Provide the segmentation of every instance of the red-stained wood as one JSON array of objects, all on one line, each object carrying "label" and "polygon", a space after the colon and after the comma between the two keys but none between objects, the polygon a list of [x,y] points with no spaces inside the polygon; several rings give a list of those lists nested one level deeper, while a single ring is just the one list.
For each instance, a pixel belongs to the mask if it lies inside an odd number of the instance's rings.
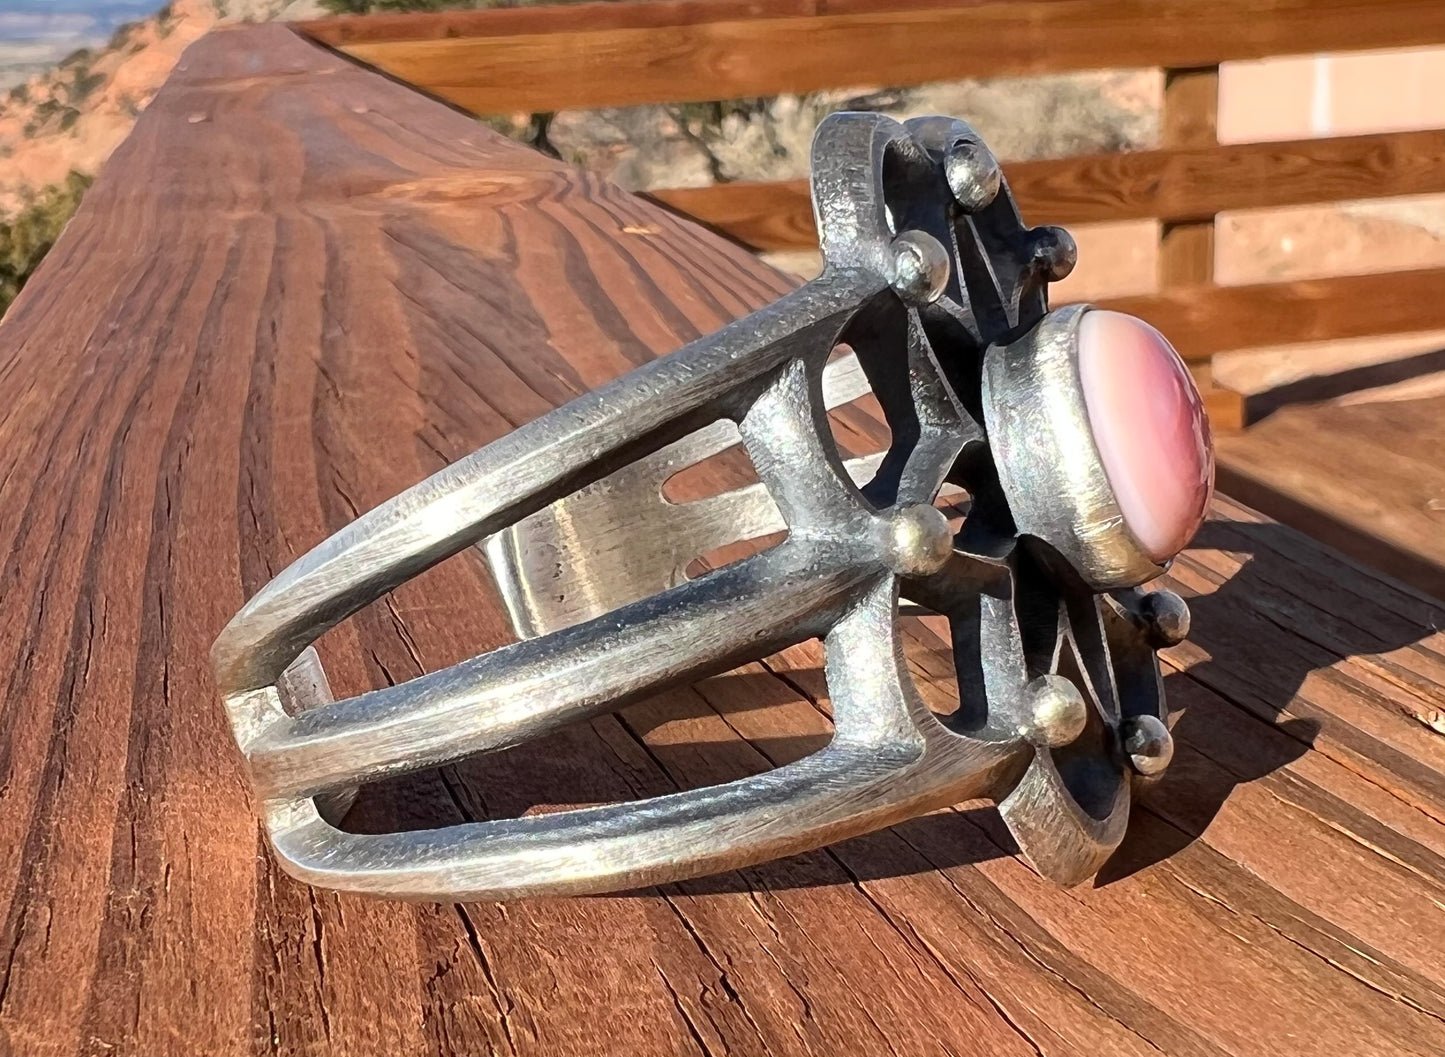
[{"label": "red-stained wood", "polygon": [[[1403,400],[1386,395],[1376,399],[1355,398],[1347,402],[1329,401],[1277,410],[1244,434],[1220,439],[1222,478],[1234,492],[1374,567],[1386,571],[1438,597],[1445,597],[1445,471],[1438,454],[1445,449],[1445,401],[1436,395]],[[1445,732],[1444,709],[1434,722]]]},{"label": "red-stained wood", "polygon": [[[1424,130],[1277,142],[1188,147],[1009,162],[1003,168],[1024,216],[1034,223],[1076,224],[1138,219],[1200,220],[1227,211],[1445,192],[1445,130]],[[734,182],[694,188],[661,189],[648,192],[656,199],[758,250],[792,250],[817,246],[807,179],[771,182]]]},{"label": "red-stained wood", "polygon": [[[550,33],[555,31],[648,30],[726,22],[803,17],[885,14],[901,10],[944,11],[989,5],[997,0],[639,0],[608,0],[604,2],[568,3],[482,9],[463,9],[429,12],[375,13],[362,16],[349,15],[296,22],[297,29],[319,42],[336,48],[358,43],[442,40],[472,37],[486,38]],[[1074,0],[1040,0],[1063,4]]]},{"label": "red-stained wood", "polygon": [[[1219,89],[1219,69],[1217,65],[1196,69],[1170,69],[1165,71],[1162,107],[1160,113],[1160,141],[1164,148],[1193,148],[1206,150],[1217,145],[1217,120]],[[1158,275],[1160,288],[1166,290],[1212,283],[1214,276],[1215,235],[1213,214],[1180,221],[1168,220],[1160,226]]]},{"label": "red-stained wood", "polygon": [[[791,282],[732,245],[648,203],[503,140],[459,113],[313,46],[278,25],[219,31],[195,44],[92,188],[81,211],[0,327],[0,544],[9,548],[0,621],[0,1033],[18,1054],[962,1054],[1437,1054],[1445,1050],[1445,739],[1431,725],[1445,701],[1445,609],[1227,501],[1171,577],[1195,601],[1196,633],[1169,655],[1168,691],[1184,711],[1175,766],[1144,800],[1127,843],[1095,885],[1067,891],[1044,883],[1015,857],[991,809],[969,804],[833,848],[724,876],[603,898],[434,907],[342,897],[291,882],[269,861],[206,660],[210,640],[250,592],[360,511],[575,394],[777,297]],[[347,824],[366,829],[424,825],[661,793],[724,780],[799,757],[831,732],[817,646],[807,645],[514,750],[368,790]],[[339,692],[405,679],[506,642],[506,622],[477,556],[447,562],[328,634],[320,651]],[[951,665],[928,628],[908,626],[908,658],[926,696],[947,700]],[[839,428],[845,440],[874,430],[858,412]]]},{"label": "red-stained wood", "polygon": [[1205,361],[1215,353],[1235,349],[1430,330],[1441,326],[1444,309],[1439,293],[1445,289],[1445,267],[1237,286],[1204,286],[1177,288],[1155,294],[1116,298],[1103,303],[1111,308],[1143,317],[1169,336],[1186,360]]},{"label": "red-stained wood", "polygon": [[443,98],[479,113],[739,98],[865,85],[907,86],[942,80],[1132,66],[1201,67],[1274,55],[1434,44],[1445,38],[1445,9],[1433,0],[1119,0],[785,0],[778,5],[722,0],[689,3],[643,0],[633,3],[570,5],[399,18],[327,20],[300,24],[302,31]]},{"label": "red-stained wood", "polygon": [[[1192,148],[1207,151],[1218,146],[1217,132],[1220,74],[1218,65],[1190,69],[1165,69],[1159,135],[1162,148]],[[1168,292],[1213,284],[1215,268],[1215,213],[1201,211],[1199,216],[1184,219],[1163,218],[1158,229],[1157,281],[1159,290]],[[1245,397],[1215,384],[1212,363],[1195,365],[1193,373],[1215,431],[1239,429],[1245,425]],[[1261,182],[1271,186],[1279,181],[1277,168],[1272,166],[1266,179]]]},{"label": "red-stained wood", "polygon": [[695,25],[726,21],[815,16],[824,13],[830,5],[824,0],[646,0],[642,2],[609,2],[603,2],[427,12],[375,13],[362,16],[348,15],[297,22],[297,28],[316,41],[336,48],[367,42],[387,42],[445,40],[469,37],[503,37],[546,33],[564,28],[570,31],[642,30]]}]

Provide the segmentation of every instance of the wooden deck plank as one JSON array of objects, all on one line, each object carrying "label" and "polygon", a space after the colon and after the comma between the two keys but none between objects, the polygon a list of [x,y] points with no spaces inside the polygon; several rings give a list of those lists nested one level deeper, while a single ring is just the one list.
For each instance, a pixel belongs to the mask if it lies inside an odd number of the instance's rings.
[{"label": "wooden deck plank", "polygon": [[1445,472],[1437,456],[1445,447],[1445,401],[1439,398],[1388,399],[1336,401],[1281,408],[1242,434],[1220,438],[1220,461],[1231,489],[1293,524],[1309,525],[1309,531],[1365,562],[1438,597],[1445,597]]},{"label": "wooden deck plank", "polygon": [[[791,283],[734,246],[610,186],[518,148],[455,112],[271,26],[221,31],[195,44],[90,192],[83,209],[0,327],[0,545],[11,547],[0,620],[0,907],[0,1029],[15,1053],[837,1054],[842,1052],[1076,1054],[1438,1053],[1445,1049],[1445,739],[1425,722],[1445,683],[1443,607],[1371,575],[1291,531],[1226,502],[1174,578],[1196,607],[1195,637],[1171,653],[1167,687],[1181,705],[1179,761],[1136,813],[1136,828],[1097,886],[1065,891],[1041,882],[1017,859],[990,808],[966,804],[838,847],[715,878],[605,898],[423,907],[335,895],[295,884],[270,865],[207,664],[208,643],[246,595],[356,513],[573,395],[775,297]],[[816,645],[809,645],[514,750],[369,790],[347,824],[364,829],[424,825],[663,792],[720,781],[798,757],[831,731]],[[478,559],[462,554],[333,630],[320,645],[337,690],[346,694],[436,668],[507,641],[506,625]],[[909,660],[926,693],[948,693],[948,661],[911,627]]]}]

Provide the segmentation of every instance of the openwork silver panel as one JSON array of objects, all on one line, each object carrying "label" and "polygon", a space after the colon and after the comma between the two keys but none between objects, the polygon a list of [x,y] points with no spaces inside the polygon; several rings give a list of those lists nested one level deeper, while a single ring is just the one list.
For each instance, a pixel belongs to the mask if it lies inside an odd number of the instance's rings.
[{"label": "openwork silver panel", "polygon": [[[219,636],[213,658],[237,740],[249,763],[274,849],[286,870],[314,884],[408,898],[463,899],[603,891],[686,878],[815,847],[968,798],[994,797],[1025,855],[1046,875],[1068,884],[1092,875],[1123,837],[1132,778],[1160,772],[1172,752],[1154,649],[1185,634],[1188,614],[1176,596],[1136,588],[1160,571],[1119,517],[1088,428],[1071,351],[1082,307],[1047,314],[1046,285],[1073,267],[1073,242],[1060,229],[1025,229],[992,156],[966,123],[935,117],[908,123],[852,112],[827,118],[813,144],[813,196],[826,268],[820,277],[764,309],[520,428],[371,511],[301,558],[254,597]],[[822,639],[836,731],[829,745],[804,759],[744,780],[642,801],[398,834],[351,834],[333,825],[357,784],[496,750],[812,638]],[[518,631],[518,643],[404,683],[335,702],[311,644],[328,628],[424,569],[471,545],[482,545]],[[899,599],[948,618],[959,682],[959,708],[946,716],[926,708],[902,660]],[[741,442],[759,482],[691,503],[667,500],[662,484],[679,470]],[[825,411],[871,390],[882,406],[893,439],[886,452],[845,462],[832,442]],[[688,566],[722,545],[779,533],[780,542],[692,578]],[[968,511],[956,531],[935,504],[942,492]]]}]

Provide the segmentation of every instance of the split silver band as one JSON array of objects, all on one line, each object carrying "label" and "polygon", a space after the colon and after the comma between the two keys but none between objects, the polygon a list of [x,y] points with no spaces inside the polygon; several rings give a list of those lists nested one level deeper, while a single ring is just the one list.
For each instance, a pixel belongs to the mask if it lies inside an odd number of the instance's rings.
[{"label": "split silver band", "polygon": [[[1082,308],[1046,315],[1046,286],[1072,266],[1072,243],[1058,229],[1024,229],[993,157],[967,124],[937,117],[901,124],[874,114],[836,114],[820,125],[813,151],[813,192],[826,268],[821,277],[752,315],[515,430],[364,515],[294,563],[248,602],[217,639],[213,660],[237,740],[248,761],[274,849],[286,870],[314,884],[399,897],[453,900],[605,891],[698,876],[825,844],[969,798],[994,797],[1022,850],[1043,873],[1068,884],[1092,875],[1124,835],[1132,776],[1158,773],[1171,752],[1155,650],[1188,630],[1182,601],[1134,587],[1160,571],[1117,517],[1079,399],[1069,400],[1065,344]],[[363,783],[499,749],[812,638],[822,640],[835,729],[830,744],[804,759],[752,777],[654,799],[397,834],[351,834],[335,825],[350,790]],[[330,627],[438,561],[482,544],[520,641],[409,682],[334,701],[312,644]],[[949,619],[961,694],[957,711],[939,716],[924,704],[902,658],[899,597]],[[758,483],[686,504],[662,495],[669,476],[737,442],[752,461]],[[832,440],[825,412],[871,389],[893,435],[887,452],[845,461]],[[689,578],[693,560],[727,543],[786,534],[752,555]],[[1019,400],[1049,416],[1047,444],[1012,410]],[[934,503],[946,489],[968,508],[957,530]],[[1049,444],[1084,453],[1062,467]]]}]

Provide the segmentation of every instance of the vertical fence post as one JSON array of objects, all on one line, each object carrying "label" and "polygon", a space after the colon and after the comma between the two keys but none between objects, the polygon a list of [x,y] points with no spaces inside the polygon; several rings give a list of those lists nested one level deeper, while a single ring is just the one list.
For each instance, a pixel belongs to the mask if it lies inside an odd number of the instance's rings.
[{"label": "vertical fence post", "polygon": [[[1217,145],[1217,124],[1219,71],[1218,66],[1186,69],[1166,69],[1160,124],[1161,148],[1209,147]],[[1214,222],[1212,217],[1204,220],[1162,224],[1159,263],[1159,280],[1162,289],[1213,282]]]},{"label": "vertical fence post", "polygon": [[[1164,148],[1216,146],[1219,87],[1219,67],[1211,67],[1166,69],[1160,127],[1160,145]],[[1158,278],[1161,291],[1213,283],[1214,273],[1215,226],[1213,217],[1161,224],[1158,266]],[[1213,424],[1218,428],[1239,428],[1244,425],[1244,397],[1214,385],[1210,363],[1193,366],[1196,379],[1205,398]]]}]

